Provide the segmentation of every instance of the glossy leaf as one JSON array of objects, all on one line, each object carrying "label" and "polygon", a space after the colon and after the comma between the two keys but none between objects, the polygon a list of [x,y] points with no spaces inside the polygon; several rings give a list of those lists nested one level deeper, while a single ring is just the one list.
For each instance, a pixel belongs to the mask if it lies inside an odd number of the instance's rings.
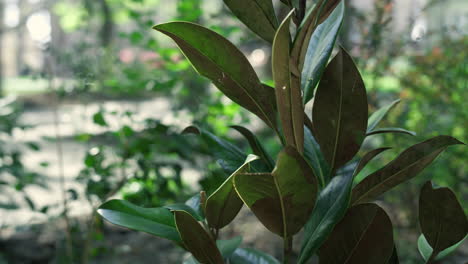
[{"label": "glossy leaf", "polygon": [[229,260],[231,264],[280,264],[280,262],[273,257],[263,252],[262,252],[252,249],[247,248],[247,249],[242,248],[238,248],[234,253]]},{"label": "glossy leaf", "polygon": [[235,15],[241,21],[250,29],[262,38],[270,43],[273,42],[274,35],[276,30],[278,26],[278,23],[272,1],[270,0],[224,0],[224,2]]},{"label": "glossy leaf", "polygon": [[345,264],[382,263],[387,263],[392,256],[394,248],[392,224],[385,211],[375,204],[362,204],[351,208],[349,210],[344,217],[336,226],[324,244],[320,248],[319,253],[320,263],[327,264]]},{"label": "glossy leaf", "polygon": [[295,146],[301,154],[303,151],[304,133],[303,129],[304,125],[304,111],[301,94],[300,85],[298,77],[291,74],[290,65],[290,58],[289,54],[291,38],[289,29],[291,19],[294,14],[294,9],[288,15],[279,27],[274,39],[272,51],[272,69],[275,86],[277,106],[281,122],[283,134],[287,145]]},{"label": "glossy leaf", "polygon": [[193,196],[185,202],[185,206],[186,205],[191,208],[202,218],[204,218],[204,211],[201,203],[201,196],[203,192],[201,192],[198,194]]},{"label": "glossy leaf", "polygon": [[305,223],[313,209],[315,202],[317,190],[317,183],[312,171],[305,160],[302,157],[293,147],[286,147],[278,156],[278,160],[275,168],[272,173],[237,174],[234,178],[234,185],[239,196],[244,202],[253,212],[266,228],[279,235],[285,237],[290,237],[299,231]]},{"label": "glossy leaf", "polygon": [[195,134],[200,135],[207,148],[208,148],[212,155],[212,156],[216,158],[219,164],[228,175],[232,174],[235,171],[243,164],[247,156],[244,152],[237,147],[231,143],[225,140],[220,138],[213,134],[207,131],[198,128],[194,126],[189,126],[181,133],[188,134]]},{"label": "glossy leaf", "polygon": [[235,47],[232,43],[220,35],[210,30],[199,25],[187,22],[173,22],[158,25],[152,28],[165,34],[173,39],[200,75],[204,76],[211,80],[224,94],[232,100],[258,116],[270,127],[276,129],[276,113],[275,106],[270,99],[274,96],[274,91],[262,85],[252,66],[242,52]]},{"label": "glossy leaf", "polygon": [[174,204],[170,205],[167,205],[163,207],[166,208],[172,211],[178,210],[180,211],[184,211],[188,213],[198,221],[202,221],[203,219],[203,217],[195,210],[191,207],[185,204]]},{"label": "glossy leaf", "polygon": [[339,52],[326,68],[317,90],[312,113],[315,130],[314,134],[330,166],[332,171],[340,167],[353,158],[358,151],[365,137],[368,113],[366,92],[363,81],[355,64],[350,56],[342,47]]},{"label": "glossy leaf", "polygon": [[416,136],[416,133],[412,131],[407,130],[402,128],[378,128],[380,129],[375,129],[369,132],[367,132],[366,136],[369,136],[377,134],[390,133],[398,133],[405,134],[413,136]]},{"label": "glossy leaf", "polygon": [[236,175],[240,173],[245,173],[249,171],[249,163],[258,159],[258,157],[253,155],[249,155],[243,165],[238,168],[232,175],[228,177],[224,183],[207,199],[206,206],[206,216],[208,223],[211,228],[220,229],[227,225],[235,218],[242,207],[243,203],[239,197],[234,189],[233,180]]},{"label": "glossy leaf", "polygon": [[319,145],[313,135],[310,129],[304,126],[304,157],[311,167],[318,179],[321,186],[324,187],[327,179],[330,173],[329,167],[321,150]]},{"label": "glossy leaf", "polygon": [[359,163],[355,170],[354,175],[360,174],[358,173],[372,160],[381,153],[391,148],[385,147],[383,147],[385,148],[380,148],[370,151],[363,156],[359,162]]},{"label": "glossy leaf", "polygon": [[429,180],[422,188],[419,201],[419,221],[421,230],[434,252],[431,254],[436,254],[456,244],[465,238],[468,232],[468,221],[463,209],[453,192],[448,188],[433,188],[432,184]]},{"label": "glossy leaf", "polygon": [[387,114],[387,113],[397,105],[400,103],[400,99],[398,99],[387,105],[381,108],[375,112],[369,117],[368,122],[368,126],[367,131],[368,133],[374,130],[381,121]]},{"label": "glossy leaf", "polygon": [[317,251],[332,231],[334,227],[342,218],[346,212],[349,203],[353,177],[353,173],[348,173],[348,174],[335,177],[330,182],[320,193],[315,208],[305,227],[301,250],[298,262],[300,264],[306,263]]},{"label": "glossy leaf", "polygon": [[196,260],[202,263],[213,264],[224,264],[223,258],[214,240],[198,222],[191,215],[184,211],[174,211],[174,217],[176,226],[182,240],[187,250],[192,253]]},{"label": "glossy leaf", "polygon": [[97,211],[104,219],[114,224],[131,229],[148,233],[159,237],[169,239],[181,245],[181,238],[180,238],[176,228],[173,216],[169,209],[165,208],[144,208],[134,205],[129,202],[122,200],[110,200],[100,206]]},{"label": "glossy leaf", "polygon": [[414,177],[426,167],[444,150],[450,145],[463,144],[456,139],[449,136],[438,136],[421,143],[414,145],[403,152],[395,159],[389,163],[384,167],[369,175],[357,185],[354,187],[352,194],[352,204],[365,203],[373,200],[380,195],[401,183]]},{"label": "glossy leaf", "polygon": [[255,155],[259,156],[266,165],[266,167],[269,171],[273,170],[274,166],[274,161],[265,149],[257,138],[251,131],[244,127],[240,126],[230,126],[233,128],[243,135],[247,140],[252,150]]},{"label": "glossy leaf", "polygon": [[306,15],[304,20],[298,30],[293,46],[291,55],[293,64],[296,69],[297,73],[301,73],[302,71],[310,40],[315,30],[321,23],[327,19],[329,15],[333,12],[341,0],[319,0],[315,7],[309,11]]},{"label": "glossy leaf", "polygon": [[331,54],[343,20],[345,5],[342,1],[326,20],[316,28],[309,42],[302,71],[301,86],[304,93],[303,103],[305,104],[312,99],[314,91],[327,64]]},{"label": "glossy leaf", "polygon": [[[433,250],[431,246],[427,241],[423,234],[421,234],[418,239],[418,249],[421,255],[425,261],[429,261],[428,260],[431,256],[433,252]],[[434,260],[439,261],[455,252],[460,245],[464,242],[467,236],[464,236],[466,237],[454,245],[438,253]]]}]

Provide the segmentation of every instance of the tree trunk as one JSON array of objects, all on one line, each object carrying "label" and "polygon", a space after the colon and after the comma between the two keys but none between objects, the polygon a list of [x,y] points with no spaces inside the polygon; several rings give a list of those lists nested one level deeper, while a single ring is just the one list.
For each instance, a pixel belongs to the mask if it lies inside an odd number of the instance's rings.
[{"label": "tree trunk", "polygon": [[99,2],[103,16],[103,23],[100,34],[101,36],[102,46],[107,47],[111,44],[114,30],[113,17],[112,11],[107,1],[105,0],[99,0]]}]

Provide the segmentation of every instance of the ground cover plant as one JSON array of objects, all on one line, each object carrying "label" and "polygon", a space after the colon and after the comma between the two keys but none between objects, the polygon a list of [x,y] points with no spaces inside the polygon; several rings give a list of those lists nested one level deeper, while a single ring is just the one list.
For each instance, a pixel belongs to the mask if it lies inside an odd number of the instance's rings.
[{"label": "ground cover plant", "polygon": [[[272,68],[274,88],[262,83],[242,52],[221,35],[197,24],[186,22],[173,22],[156,25],[154,29],[168,36],[176,43],[198,73],[207,78],[230,99],[259,117],[275,132],[283,147],[279,153],[268,153],[260,138],[248,129],[238,126],[231,127],[244,136],[251,146],[252,154],[245,153],[233,144],[201,128],[192,126],[185,129],[184,134],[195,134],[210,147],[213,156],[229,176],[216,190],[208,195],[204,191],[183,203],[154,208],[143,208],[123,200],[111,200],[99,206],[98,213],[109,222],[170,240],[193,255],[184,263],[281,263],[275,258],[257,250],[240,247],[242,239],[218,240],[220,231],[232,222],[244,204],[249,208],[266,228],[284,240],[283,263],[307,263],[318,256],[319,263],[333,264],[352,263],[400,263],[394,241],[391,221],[384,209],[375,202],[383,193],[413,178],[433,161],[449,146],[464,144],[451,136],[437,136],[409,147],[391,162],[356,183],[355,178],[370,161],[389,147],[374,149],[361,157],[356,156],[365,139],[370,136],[383,133],[415,134],[402,128],[378,128],[379,123],[398,101],[391,104],[369,115],[365,85],[355,64],[344,48],[339,47],[336,55],[330,60],[343,19],[345,6],[342,0],[320,0],[308,6],[306,1],[281,0],[291,10],[280,24],[270,0],[225,1],[225,5],[249,28],[261,38],[272,44]],[[455,250],[464,240],[468,231],[468,222],[463,209],[453,192],[447,188],[436,188],[431,181],[424,183],[420,193],[418,215],[422,234],[417,245],[425,263],[435,263]],[[298,250],[292,247],[293,237],[303,229],[302,247]],[[312,104],[311,119],[303,107],[308,103]]]}]

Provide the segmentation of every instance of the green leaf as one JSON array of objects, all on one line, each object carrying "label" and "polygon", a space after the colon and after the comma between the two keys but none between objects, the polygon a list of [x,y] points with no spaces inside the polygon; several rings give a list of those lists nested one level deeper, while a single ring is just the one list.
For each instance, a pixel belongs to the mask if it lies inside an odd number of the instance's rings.
[{"label": "green leaf", "polygon": [[188,251],[192,253],[196,260],[202,263],[213,264],[224,264],[223,258],[220,252],[217,247],[215,242],[211,236],[207,232],[190,214],[184,211],[174,211],[174,217],[176,226],[182,240],[184,244]]},{"label": "green leaf", "polygon": [[464,144],[451,136],[438,136],[421,143],[414,145],[403,152],[395,159],[382,168],[373,173],[368,176],[357,185],[355,187],[352,192],[352,204],[365,203],[373,200],[380,195],[403,182],[414,177],[426,167],[444,150],[451,145]]},{"label": "green leaf", "polygon": [[300,252],[298,264],[306,263],[316,252],[332,231],[334,227],[342,218],[346,212],[349,204],[353,176],[352,172],[344,175],[334,177],[328,185],[320,192],[317,203],[311,216],[305,226],[301,252]]},{"label": "green leaf", "polygon": [[108,127],[108,125],[104,117],[102,112],[100,111],[96,113],[93,116],[93,122],[98,125],[106,127],[107,125]]},{"label": "green leaf", "polygon": [[402,128],[382,128],[378,129],[375,129],[371,131],[366,133],[366,136],[369,136],[377,134],[390,133],[398,133],[405,134],[413,136],[416,136],[416,133],[412,131],[407,130]]},{"label": "green leaf", "polygon": [[291,74],[290,65],[290,56],[289,52],[291,39],[289,30],[291,18],[294,14],[294,9],[287,16],[280,26],[275,36],[272,49],[272,69],[275,86],[277,106],[279,112],[283,133],[286,141],[286,145],[290,145],[296,147],[300,153],[303,153],[304,135],[304,111],[301,94],[299,77]]},{"label": "green leaf", "polygon": [[317,190],[317,183],[315,178],[311,169],[301,155],[292,147],[288,146],[279,153],[276,166],[272,173],[255,173],[237,174],[234,178],[234,185],[239,196],[244,202],[253,212],[266,228],[275,233],[286,238],[291,237],[300,230],[307,220],[313,210],[316,198]]},{"label": "green leaf", "polygon": [[299,74],[302,72],[310,40],[317,27],[334,11],[336,7],[342,0],[319,0],[315,7],[308,12],[299,28],[294,41],[292,50],[291,55],[293,64],[295,68],[295,72]]},{"label": "green leaf", "polygon": [[250,248],[244,249],[238,248],[234,253],[229,260],[231,264],[280,264],[280,262],[273,257],[265,253],[258,251],[254,249],[248,249]]},{"label": "green leaf", "polygon": [[387,114],[390,110],[394,108],[400,101],[400,99],[398,99],[387,105],[381,108],[375,112],[369,117],[368,122],[368,126],[367,131],[368,133],[374,130],[380,122]]},{"label": "green leaf", "polygon": [[394,250],[394,246],[392,224],[389,218],[383,209],[374,204],[362,204],[354,207],[350,208],[344,217],[336,226],[324,244],[320,248],[319,253],[320,263],[329,264],[341,264],[345,263],[349,264],[374,263],[387,263],[392,256]]},{"label": "green leaf", "polygon": [[308,162],[312,169],[319,180],[321,186],[323,187],[325,186],[326,180],[330,173],[329,165],[327,163],[318,143],[317,142],[310,129],[304,126],[304,157]]},{"label": "green leaf", "polygon": [[220,35],[210,30],[199,25],[187,22],[173,22],[158,25],[152,28],[165,34],[173,39],[200,75],[204,76],[211,80],[224,94],[232,100],[258,116],[271,128],[276,129],[276,112],[274,102],[270,99],[274,98],[274,91],[262,85],[252,66],[242,52],[235,47],[232,43]]},{"label": "green leaf", "polygon": [[247,140],[254,154],[260,157],[263,162],[265,163],[268,170],[269,171],[273,170],[274,166],[274,161],[265,149],[257,138],[251,131],[244,127],[240,126],[231,126],[232,128],[236,130],[244,136]]},{"label": "green leaf", "polygon": [[419,221],[422,233],[433,250],[432,254],[436,255],[446,249],[456,244],[465,238],[468,232],[468,220],[461,205],[452,191],[448,188],[433,188],[432,184],[429,180],[422,188],[419,201]]},{"label": "green leaf", "polygon": [[163,207],[166,208],[172,211],[184,211],[188,213],[198,221],[202,221],[203,219],[203,217],[195,210],[191,207],[185,204],[171,204],[173,205],[168,205]]},{"label": "green leaf", "polygon": [[233,254],[238,248],[242,242],[242,237],[237,237],[232,239],[226,240],[217,240],[216,242],[219,249],[221,253],[224,258],[230,258]]},{"label": "green leaf", "polygon": [[185,202],[185,206],[186,205],[193,209],[197,214],[203,218],[204,218],[204,212],[201,203],[201,193],[193,196]]},{"label": "green leaf", "polygon": [[207,148],[211,152],[212,156],[216,158],[218,163],[223,169],[226,173],[230,175],[240,167],[244,162],[247,156],[244,152],[237,147],[231,143],[218,137],[207,131],[198,128],[194,126],[190,126],[184,129],[183,134],[195,134],[199,135],[205,144]]},{"label": "green leaf", "polygon": [[278,26],[278,22],[276,16],[272,1],[270,0],[245,0],[241,1],[237,0],[224,0],[224,2],[229,8],[236,16],[240,20],[250,29],[262,38],[270,43],[273,42],[274,35],[276,30]]},{"label": "green leaf", "polygon": [[168,208],[143,208],[132,204],[123,200],[111,200],[106,202],[99,207],[97,211],[104,219],[114,224],[131,229],[144,232],[163,238],[171,240],[181,245],[181,239],[178,234],[172,214]]},{"label": "green leaf", "polygon": [[[431,246],[428,242],[423,234],[421,234],[418,239],[418,249],[421,255],[425,261],[429,261],[428,260],[432,254],[433,250]],[[458,247],[463,243],[468,236],[464,236],[466,237],[454,245],[438,253],[434,260],[438,261],[450,255],[454,252],[455,252]]]},{"label": "green leaf", "polygon": [[359,162],[359,163],[355,170],[354,175],[360,174],[358,173],[373,159],[381,153],[392,148],[384,147],[384,148],[380,148],[370,151],[363,156]]},{"label": "green leaf", "polygon": [[326,68],[316,93],[312,114],[315,129],[314,134],[332,171],[340,167],[353,158],[358,151],[365,137],[368,113],[366,92],[363,81],[356,66],[349,54],[348,55],[342,47],[339,52]]},{"label": "green leaf", "polygon": [[394,247],[392,255],[387,263],[388,264],[399,264],[399,259],[396,247]]},{"label": "green leaf", "polygon": [[253,161],[258,159],[258,157],[253,155],[249,155],[242,166],[241,166],[230,176],[226,180],[206,201],[206,216],[208,223],[211,228],[220,229],[224,227],[230,223],[235,218],[242,207],[243,203],[239,197],[234,189],[233,180],[236,175],[240,173],[244,173],[249,171],[249,163]]},{"label": "green leaf", "polygon": [[331,54],[340,29],[342,24],[345,7],[344,2],[341,2],[326,20],[321,24],[317,28],[312,35],[309,42],[302,71],[301,86],[304,92],[303,104],[305,104],[311,100],[315,89],[327,64]]}]

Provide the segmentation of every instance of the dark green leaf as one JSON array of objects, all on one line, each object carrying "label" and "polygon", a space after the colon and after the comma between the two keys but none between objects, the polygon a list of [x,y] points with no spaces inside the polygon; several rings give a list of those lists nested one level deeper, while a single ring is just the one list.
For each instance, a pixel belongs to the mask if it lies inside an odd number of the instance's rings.
[{"label": "dark green leaf", "polygon": [[177,229],[184,244],[188,251],[191,252],[195,259],[202,263],[213,264],[224,264],[223,258],[220,252],[217,247],[215,242],[211,236],[207,232],[191,215],[184,211],[174,211],[174,217]]},{"label": "dark green leaf", "polygon": [[429,180],[422,188],[419,201],[419,221],[422,233],[433,250],[432,254],[437,254],[450,247],[456,244],[465,238],[468,232],[468,221],[462,207],[453,192],[448,188],[433,188],[432,184]]},{"label": "dark green leaf", "polygon": [[327,64],[331,54],[343,20],[345,5],[342,1],[326,20],[316,28],[309,42],[302,71],[301,86],[304,92],[303,104],[305,104],[312,99],[314,91]]},{"label": "dark green leaf", "polygon": [[171,204],[173,205],[168,205],[163,207],[166,208],[172,211],[184,211],[188,213],[198,221],[202,221],[203,219],[203,217],[195,210],[191,207],[185,204]]},{"label": "dark green leaf", "polygon": [[252,249],[244,249],[238,248],[234,253],[229,260],[230,260],[229,264],[280,264],[280,262],[273,257],[265,253]]},{"label": "dark green leaf", "polygon": [[300,154],[292,147],[286,147],[278,156],[278,160],[275,168],[272,173],[263,173],[237,174],[234,178],[234,182],[235,188],[239,196],[265,226],[271,231],[283,237],[291,237],[300,230],[307,220],[311,213],[315,203],[317,191],[317,182],[310,167]]},{"label": "dark green leaf", "polygon": [[354,187],[352,194],[352,204],[365,203],[373,200],[380,195],[401,183],[414,177],[433,161],[438,155],[450,145],[464,144],[451,136],[438,136],[421,143],[414,145],[403,152],[395,159],[382,168],[371,174]]},{"label": "dark green leaf", "polygon": [[278,23],[273,6],[272,0],[245,0],[241,1],[237,0],[224,0],[224,2],[229,8],[245,25],[262,38],[271,43],[273,40],[276,29],[278,27]]},{"label": "dark green leaf", "polygon": [[366,92],[363,81],[355,64],[350,56],[342,47],[339,52],[326,68],[316,93],[313,109],[314,134],[332,171],[340,167],[353,158],[358,151],[365,137],[368,113]]},{"label": "dark green leaf", "polygon": [[165,208],[142,208],[123,200],[111,200],[101,205],[97,211],[104,219],[114,224],[138,231],[142,231],[153,235],[171,240],[179,244],[182,242],[176,229],[173,216],[169,209]]},{"label": "dark green leaf", "polygon": [[374,130],[380,122],[387,114],[390,110],[394,108],[400,101],[400,99],[398,99],[387,105],[381,108],[375,112],[369,117],[368,122],[368,126],[367,131],[368,133]]},{"label": "dark green leaf", "polygon": [[230,126],[233,128],[243,135],[248,141],[251,148],[254,154],[260,157],[264,163],[265,163],[268,170],[269,171],[273,170],[274,166],[274,161],[265,149],[257,138],[251,131],[244,127],[240,126]]},{"label": "dark green leaf", "polygon": [[199,129],[194,126],[190,126],[183,130],[184,134],[190,133],[200,135],[207,148],[211,151],[212,155],[217,159],[217,161],[227,174],[231,174],[239,168],[244,162],[247,156],[244,152],[234,145],[229,142],[218,137],[214,135],[207,131]]},{"label": "dark green leaf", "polygon": [[297,73],[300,74],[302,71],[310,40],[315,30],[333,11],[336,7],[342,0],[319,0],[315,7],[309,11],[304,20],[300,26],[294,42],[291,55],[293,64]]},{"label": "dark green leaf", "polygon": [[208,78],[229,98],[258,116],[270,127],[276,129],[276,113],[275,106],[271,99],[274,95],[274,91],[262,85],[254,70],[245,56],[233,44],[223,37],[215,32],[196,24],[185,22],[172,22],[155,26],[154,29],[159,31],[171,37],[178,45],[184,54],[190,61],[199,74]]},{"label": "dark green leaf", "polygon": [[275,86],[277,106],[280,117],[283,133],[286,141],[286,145],[290,145],[296,147],[300,153],[303,153],[304,133],[304,111],[301,94],[299,78],[291,74],[290,65],[290,56],[289,52],[291,39],[289,29],[291,19],[295,11],[291,11],[279,27],[274,39],[272,51],[272,69]]},{"label": "dark green leaf", "polygon": [[416,133],[412,131],[407,130],[402,128],[378,128],[380,129],[375,129],[371,131],[366,133],[366,136],[369,136],[377,134],[390,133],[400,133],[409,135],[414,136],[416,136]]},{"label": "dark green leaf", "polygon": [[388,264],[399,264],[399,259],[396,247],[394,247],[392,255],[387,263]]},{"label": "dark green leaf", "polygon": [[[418,239],[418,248],[421,255],[425,261],[428,261],[433,252],[433,250],[431,246],[426,239],[422,233]],[[436,261],[441,260],[455,252],[458,247],[463,243],[468,236],[464,236],[466,237],[454,245],[444,250],[437,254],[435,258]]]},{"label": "dark green leaf", "polygon": [[204,218],[204,212],[201,203],[201,195],[202,195],[201,193],[193,196],[185,202],[185,204],[197,212],[197,214]]},{"label": "dark green leaf", "polygon": [[258,159],[258,157],[253,155],[249,155],[242,166],[237,169],[232,175],[228,177],[224,183],[207,199],[206,206],[206,217],[208,221],[209,226],[216,229],[220,229],[227,225],[235,218],[242,207],[243,203],[239,197],[234,189],[233,180],[236,175],[240,173],[245,173],[249,171],[249,163],[253,161]]},{"label": "dark green leaf", "polygon": [[387,147],[383,147],[385,148],[380,148],[372,150],[365,154],[361,160],[360,160],[358,165],[355,170],[354,175],[360,174],[358,173],[373,159],[381,153],[389,149],[391,149]]},{"label": "dark green leaf", "polygon": [[305,227],[303,241],[298,263],[301,264],[306,263],[316,252],[328,236],[332,231],[334,227],[341,219],[344,215],[348,207],[350,198],[350,193],[352,185],[353,173],[334,177],[331,181],[320,193],[314,210]]},{"label": "dark green leaf", "polygon": [[342,264],[387,263],[392,256],[394,248],[392,224],[385,211],[375,204],[362,204],[351,208],[340,222],[336,226],[324,244],[320,248],[319,253],[320,263],[327,264]]},{"label": "dark green leaf", "polygon": [[313,170],[315,175],[318,177],[320,184],[323,188],[325,186],[326,180],[330,173],[329,165],[327,163],[318,143],[317,142],[310,129],[304,126],[304,158],[306,159]]},{"label": "dark green leaf", "polygon": [[103,126],[108,126],[108,125],[102,113],[103,112],[98,112],[93,115],[93,122],[98,125]]}]

